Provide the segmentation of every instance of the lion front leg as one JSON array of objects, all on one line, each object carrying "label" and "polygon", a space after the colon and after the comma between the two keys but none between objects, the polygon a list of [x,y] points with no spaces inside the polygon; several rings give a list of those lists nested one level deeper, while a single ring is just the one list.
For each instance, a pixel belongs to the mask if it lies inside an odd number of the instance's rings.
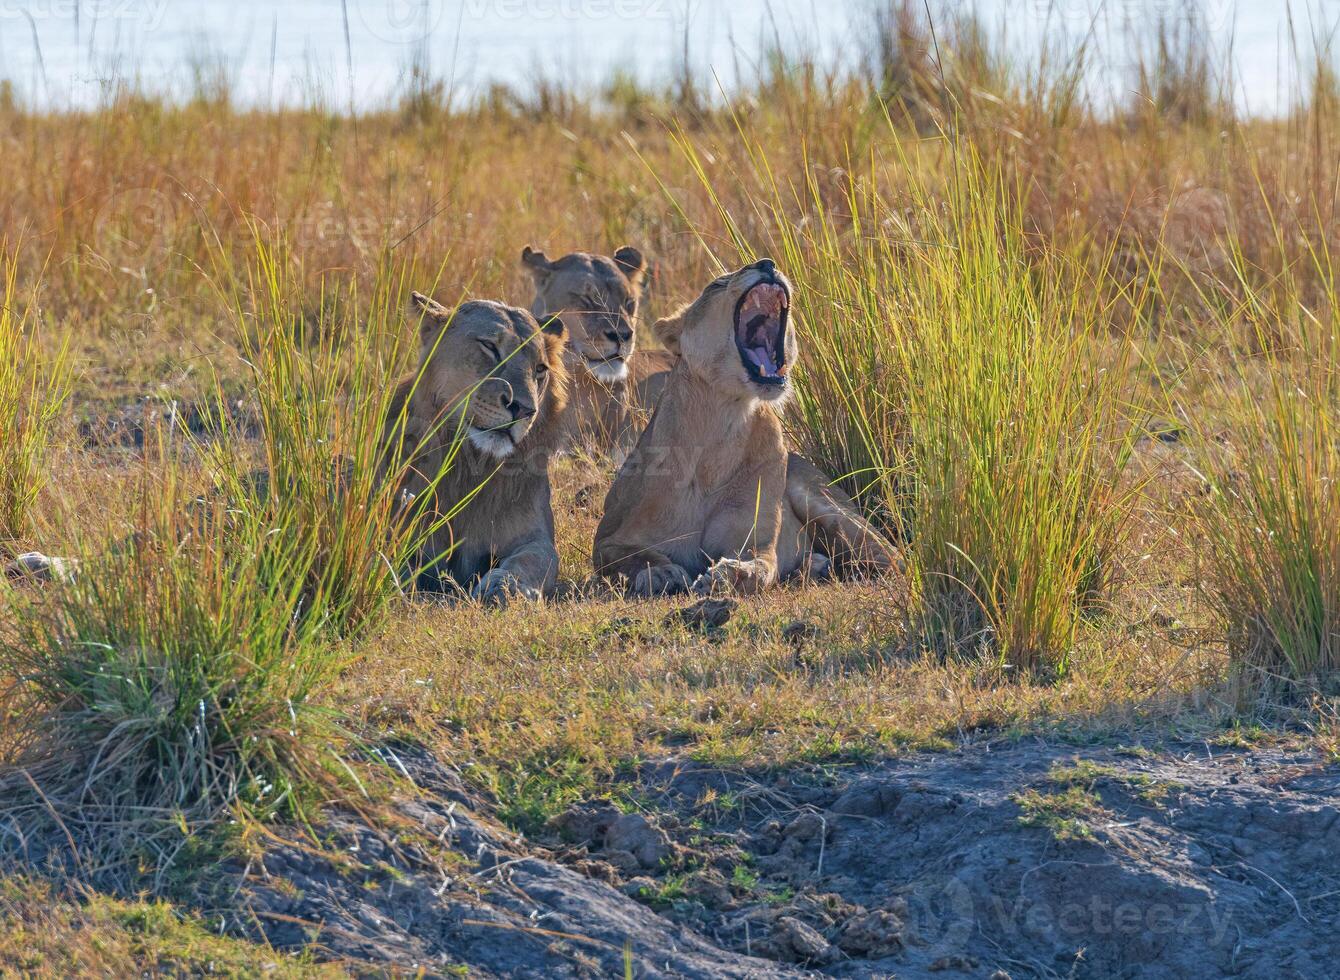
[{"label": "lion front leg", "polygon": [[557,579],[558,557],[555,546],[549,541],[536,541],[502,559],[497,566],[482,576],[470,590],[472,598],[487,605],[506,606],[513,598],[523,598],[530,601],[539,601],[552,591]]},{"label": "lion front leg", "polygon": [[[653,550],[641,551],[633,555],[617,560],[608,560],[608,550],[604,553],[606,560],[597,565],[598,573],[605,578],[622,583],[630,596],[637,598],[653,598],[679,594],[689,591],[692,577],[688,571],[667,556]],[[602,553],[598,550],[598,563]]]}]

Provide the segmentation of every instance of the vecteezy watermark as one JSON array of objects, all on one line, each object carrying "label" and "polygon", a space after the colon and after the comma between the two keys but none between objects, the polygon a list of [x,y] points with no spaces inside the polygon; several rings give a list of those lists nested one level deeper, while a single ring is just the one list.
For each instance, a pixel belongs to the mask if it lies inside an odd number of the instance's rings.
[{"label": "vecteezy watermark", "polygon": [[668,0],[462,0],[465,17],[482,20],[489,19],[508,21],[594,21],[614,19],[625,20],[663,20],[672,18],[672,11]]},{"label": "vecteezy watermark", "polygon": [[358,21],[369,34],[380,40],[398,44],[410,44],[422,41],[431,36],[442,22],[448,5],[447,0],[350,0]]},{"label": "vecteezy watermark", "polygon": [[1073,899],[1057,900],[1022,891],[1008,898],[998,894],[974,895],[966,882],[953,877],[921,879],[901,890],[900,913],[914,942],[937,954],[951,955],[963,952],[974,937],[981,933],[1003,941],[1027,939],[1044,940],[1078,949],[1108,941],[1157,949],[1172,941],[1194,942],[1210,951],[1227,940],[1231,914],[1211,902],[1144,901],[1090,893],[1075,895]]},{"label": "vecteezy watermark", "polygon": [[447,21],[464,23],[597,22],[604,20],[671,20],[675,16],[671,0],[454,0],[351,0],[359,21],[368,33],[381,40],[402,44],[416,43],[426,39]]},{"label": "vecteezy watermark", "polygon": [[1005,0],[1007,8],[1018,14],[1055,25],[1069,25],[1082,28],[1095,23],[1121,26],[1125,24],[1142,29],[1160,23],[1173,23],[1190,20],[1197,25],[1216,31],[1228,28],[1235,19],[1238,5],[1237,0]]},{"label": "vecteezy watermark", "polygon": [[170,236],[176,224],[179,201],[167,191],[149,187],[134,187],[114,192],[101,204],[94,218],[89,246],[112,265],[145,267],[155,265],[166,258]]},{"label": "vecteezy watermark", "polygon": [[162,25],[170,0],[0,0],[0,19],[23,19],[38,22],[47,20],[82,21],[96,23],[136,21],[146,30],[155,30]]}]

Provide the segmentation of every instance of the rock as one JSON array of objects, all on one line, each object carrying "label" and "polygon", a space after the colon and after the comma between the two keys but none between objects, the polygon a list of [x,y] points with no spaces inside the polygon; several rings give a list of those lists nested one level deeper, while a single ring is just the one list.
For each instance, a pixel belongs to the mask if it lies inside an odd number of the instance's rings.
[{"label": "rock", "polygon": [[706,633],[721,629],[729,622],[738,606],[738,601],[731,598],[705,598],[671,614],[666,618],[666,625],[672,625],[677,621],[686,627],[697,632]]},{"label": "rock", "polygon": [[4,571],[5,576],[12,579],[45,582],[51,581],[68,582],[73,580],[78,565],[75,561],[52,556],[47,556],[37,552],[29,552],[17,556],[14,561],[5,566]]},{"label": "rock", "polygon": [[852,784],[830,807],[834,813],[843,815],[876,817],[891,812],[898,804],[901,795],[898,787],[887,780],[863,780]]},{"label": "rock", "polygon": [[577,845],[593,845],[603,840],[608,829],[624,814],[609,800],[595,800],[578,803],[549,819],[547,828],[558,835],[566,842]]},{"label": "rock", "polygon": [[804,812],[790,822],[782,833],[788,839],[802,842],[812,840],[826,833],[827,827],[825,819],[819,813],[809,812]]},{"label": "rock", "polygon": [[619,890],[624,894],[637,899],[647,898],[656,894],[658,886],[655,880],[646,876],[639,876],[631,879],[622,885]]},{"label": "rock", "polygon": [[622,849],[607,849],[603,856],[608,863],[625,874],[635,874],[641,871],[643,867],[640,861],[632,852]]},{"label": "rock", "polygon": [[604,846],[611,851],[625,851],[631,854],[642,868],[656,868],[672,854],[672,846],[667,835],[640,814],[624,814],[613,822],[605,832]]},{"label": "rock", "polygon": [[710,908],[724,908],[732,904],[732,895],[721,874],[713,870],[706,870],[690,877],[686,883],[686,893],[692,898]]},{"label": "rock", "polygon": [[833,946],[814,928],[791,916],[781,916],[776,920],[770,939],[776,958],[791,962],[826,964],[835,961],[841,953]]},{"label": "rock", "polygon": [[801,645],[806,641],[818,638],[822,632],[818,626],[802,620],[792,622],[783,628],[781,635],[783,640],[788,643],[797,646]]},{"label": "rock", "polygon": [[900,951],[904,944],[904,923],[890,911],[876,910],[858,916],[848,921],[838,937],[837,944],[842,951],[855,957],[875,959],[893,955]]}]

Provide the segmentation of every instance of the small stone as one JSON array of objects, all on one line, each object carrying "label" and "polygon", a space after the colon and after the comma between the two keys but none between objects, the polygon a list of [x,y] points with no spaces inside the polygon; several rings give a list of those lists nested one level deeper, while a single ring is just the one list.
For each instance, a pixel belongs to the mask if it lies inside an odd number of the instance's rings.
[{"label": "small stone", "polygon": [[605,834],[605,847],[612,851],[625,851],[631,854],[643,868],[658,868],[662,861],[671,855],[672,849],[668,836],[640,814],[624,814],[611,824]]},{"label": "small stone", "polygon": [[875,779],[859,781],[848,787],[830,807],[834,813],[845,815],[876,817],[890,812],[898,805],[900,794],[897,787],[888,782]]},{"label": "small stone", "polygon": [[609,800],[595,800],[575,804],[564,811],[550,818],[546,825],[547,829],[557,834],[566,842],[577,845],[591,845],[601,840],[609,829],[622,815],[621,811]]},{"label": "small stone", "polygon": [[603,854],[604,860],[624,874],[635,874],[642,870],[642,866],[638,859],[631,852],[621,849],[607,849]]},{"label": "small stone", "polygon": [[732,904],[732,895],[721,874],[713,871],[704,871],[690,877],[686,884],[686,892],[692,898],[710,908],[723,908]]},{"label": "small stone", "polygon": [[858,916],[848,921],[843,928],[837,942],[842,951],[853,956],[876,959],[893,955],[900,951],[904,944],[904,923],[890,911],[876,910]]},{"label": "small stone", "polygon": [[796,620],[784,627],[781,634],[783,640],[791,645],[798,646],[809,640],[817,639],[823,633],[817,625],[801,620]]},{"label": "small stone", "polygon": [[676,620],[686,627],[697,632],[706,633],[721,629],[729,622],[738,606],[738,601],[730,598],[704,598],[683,609],[678,610],[667,617],[666,624],[673,625]]},{"label": "small stone", "polygon": [[5,566],[5,576],[12,579],[40,582],[56,581],[61,582],[71,581],[77,568],[77,562],[35,552],[28,552],[17,556],[14,561]]},{"label": "small stone", "polygon": [[827,964],[838,958],[840,954],[816,929],[791,916],[781,916],[776,921],[771,938],[777,951],[782,957],[794,962],[808,962]]},{"label": "small stone", "polygon": [[620,887],[620,891],[627,896],[637,899],[648,898],[655,895],[659,889],[655,880],[646,876],[637,876],[627,881]]},{"label": "small stone", "polygon": [[783,833],[786,838],[799,841],[807,841],[826,833],[826,822],[820,814],[812,812],[804,812],[791,821],[786,827]]}]

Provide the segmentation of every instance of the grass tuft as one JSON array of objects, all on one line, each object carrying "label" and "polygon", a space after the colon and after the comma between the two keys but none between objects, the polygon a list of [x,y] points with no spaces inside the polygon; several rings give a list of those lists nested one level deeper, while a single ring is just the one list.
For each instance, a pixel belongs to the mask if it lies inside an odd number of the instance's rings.
[{"label": "grass tuft", "polygon": [[46,468],[52,436],[69,389],[70,367],[67,345],[43,343],[36,336],[38,321],[34,296],[21,290],[18,279],[19,263],[11,258],[8,245],[0,242],[0,433],[0,559],[14,549],[14,542],[28,530],[30,512],[48,476]]},{"label": "grass tuft", "polygon": [[[1241,309],[1226,312],[1219,326],[1231,338],[1243,318],[1252,327],[1254,354],[1235,351],[1213,380],[1224,406],[1225,429],[1203,426],[1197,455],[1207,486],[1194,507],[1204,539],[1205,592],[1226,636],[1230,658],[1246,695],[1285,693],[1310,697],[1315,691],[1333,691],[1340,664],[1340,421],[1340,346],[1340,301],[1328,252],[1316,250],[1312,259],[1330,293],[1319,303],[1305,303],[1292,271],[1272,283],[1270,301],[1241,277],[1245,294]],[[1275,315],[1259,316],[1267,308]]]}]

